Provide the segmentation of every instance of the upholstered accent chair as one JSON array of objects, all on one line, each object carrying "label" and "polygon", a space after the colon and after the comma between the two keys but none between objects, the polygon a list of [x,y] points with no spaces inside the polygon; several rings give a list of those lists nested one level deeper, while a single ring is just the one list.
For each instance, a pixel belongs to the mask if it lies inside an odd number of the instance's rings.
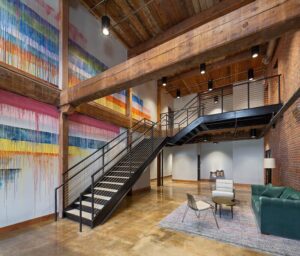
[{"label": "upholstered accent chair", "polygon": [[212,192],[212,197],[225,197],[233,199],[235,198],[235,193],[233,180],[220,179],[216,179],[216,183],[215,188]]},{"label": "upholstered accent chair", "polygon": [[196,200],[193,195],[187,193],[187,204],[182,221],[183,222],[187,213],[188,210],[190,209],[194,211],[198,219],[200,218],[200,212],[203,211],[211,210],[217,227],[219,230],[219,226],[215,215],[214,206],[210,204],[207,202],[200,200],[196,201]]}]

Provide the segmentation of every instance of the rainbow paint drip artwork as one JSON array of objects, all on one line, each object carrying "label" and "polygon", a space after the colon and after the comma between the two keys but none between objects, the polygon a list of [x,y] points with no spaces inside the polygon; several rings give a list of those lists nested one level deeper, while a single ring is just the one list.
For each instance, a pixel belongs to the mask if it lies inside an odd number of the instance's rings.
[{"label": "rainbow paint drip artwork", "polygon": [[[55,107],[24,97],[0,90],[0,205],[1,209],[0,214],[0,227],[40,216],[46,215],[52,213],[54,204],[53,192],[58,183],[58,113]],[[75,163],[95,150],[103,145],[108,141],[116,137],[120,132],[120,128],[79,114],[70,115],[69,158],[70,165]],[[18,213],[15,213],[15,209],[18,209]]]},{"label": "rainbow paint drip artwork", "polygon": [[[59,55],[59,48],[58,44],[59,36],[59,32],[56,26],[58,17],[53,15],[48,11],[47,15],[40,16],[23,1],[19,0],[0,0],[0,61],[1,61],[27,72],[50,83],[57,85],[58,83]],[[40,12],[46,12],[44,8],[52,8],[49,5],[45,6],[45,2],[43,8],[39,5]],[[27,1],[33,5],[41,4],[44,1],[38,0],[40,1]]]}]

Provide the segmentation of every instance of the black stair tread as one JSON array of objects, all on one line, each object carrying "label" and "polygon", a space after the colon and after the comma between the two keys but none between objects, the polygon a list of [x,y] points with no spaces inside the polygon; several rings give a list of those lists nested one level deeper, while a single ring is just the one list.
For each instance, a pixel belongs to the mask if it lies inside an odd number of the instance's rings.
[{"label": "black stair tread", "polygon": [[[94,212],[94,217],[98,215],[106,206],[113,198],[117,193],[130,179],[135,172],[139,170],[140,172],[140,167],[145,163],[152,154],[152,149],[148,149],[152,147],[155,149],[160,145],[165,138],[158,138],[160,139],[155,139],[153,145],[151,139],[145,139],[134,147],[131,152],[123,156],[120,161],[113,166],[101,177],[96,182],[94,189],[94,201],[95,205]],[[92,225],[91,217],[92,207],[92,194],[90,188],[88,193],[84,195],[82,203],[82,211],[83,223],[88,225]],[[76,221],[79,221],[80,207],[78,199],[73,205],[69,206],[69,209],[65,211],[65,215]]]}]

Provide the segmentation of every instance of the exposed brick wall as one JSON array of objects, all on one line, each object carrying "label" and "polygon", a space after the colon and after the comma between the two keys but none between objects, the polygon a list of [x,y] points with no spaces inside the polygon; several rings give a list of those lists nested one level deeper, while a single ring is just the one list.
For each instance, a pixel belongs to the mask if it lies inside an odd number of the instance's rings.
[{"label": "exposed brick wall", "polygon": [[[265,137],[265,149],[271,149],[271,154],[276,160],[276,169],[273,170],[272,180],[274,185],[280,185],[289,186],[294,188],[300,190],[300,114],[298,108],[300,109],[300,99],[298,99],[285,113],[283,117],[276,123],[276,127],[269,130]],[[282,74],[281,85],[281,97],[283,102],[286,102],[300,86],[300,31],[293,33],[289,33],[282,37],[277,48],[276,52],[272,61],[268,66],[268,75],[278,74],[276,73]],[[278,69],[273,69],[276,60],[278,60]],[[270,92],[270,97],[275,96],[276,98],[277,94],[275,95]]]}]

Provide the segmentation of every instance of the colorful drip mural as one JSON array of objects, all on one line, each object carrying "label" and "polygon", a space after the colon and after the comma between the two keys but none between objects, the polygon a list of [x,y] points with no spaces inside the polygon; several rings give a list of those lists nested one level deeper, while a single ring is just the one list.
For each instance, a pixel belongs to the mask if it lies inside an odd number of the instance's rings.
[{"label": "colorful drip mural", "polygon": [[[0,0],[0,61],[4,62],[20,69],[57,86],[58,84],[59,56],[59,32],[58,28],[59,18],[59,14],[57,10],[58,1],[50,1],[38,0],[34,1],[28,0]],[[84,80],[94,76],[106,70],[107,66],[84,49],[80,44],[84,44],[88,41],[84,36],[74,25],[70,24],[69,55],[69,86],[73,86]],[[126,92],[122,91],[95,101],[97,103],[109,108],[122,114],[126,113]],[[144,107],[143,102],[136,94],[133,97],[134,106],[133,113],[134,118],[138,119],[146,117],[149,118],[149,111]]]},{"label": "colorful drip mural", "polygon": [[[26,1],[16,0],[0,0],[0,61],[1,61],[18,68],[53,84],[57,85],[58,83],[59,47],[58,49],[59,31],[53,24],[55,24],[57,18],[49,14],[44,16],[40,16],[26,4]],[[28,1],[31,2],[39,2],[37,1]]]},{"label": "colorful drip mural", "polygon": [[[53,212],[54,199],[53,197],[54,189],[58,184],[58,113],[55,107],[33,100],[7,92],[0,90],[0,210],[0,227],[5,226],[26,220],[49,214]],[[70,117],[69,156],[70,165],[72,165],[104,144],[108,141],[116,137],[120,132],[120,128],[79,114],[75,114]]]}]

